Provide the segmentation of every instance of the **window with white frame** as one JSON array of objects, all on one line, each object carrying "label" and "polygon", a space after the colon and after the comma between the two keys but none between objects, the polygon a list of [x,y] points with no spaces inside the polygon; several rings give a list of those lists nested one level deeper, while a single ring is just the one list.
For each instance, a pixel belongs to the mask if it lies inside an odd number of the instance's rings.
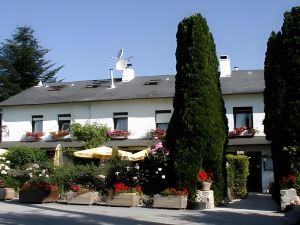
[{"label": "window with white frame", "polygon": [[167,130],[169,122],[171,118],[172,114],[171,115],[171,110],[156,110],[155,112],[155,116],[156,128],[158,128],[162,129]]},{"label": "window with white frame", "polygon": [[58,123],[59,131],[70,131],[71,118],[71,114],[59,114],[58,117]]},{"label": "window with white frame", "polygon": [[128,131],[128,113],[126,112],[117,112],[113,114],[114,128],[115,130],[119,130]]},{"label": "window with white frame", "polygon": [[234,128],[237,128],[246,127],[247,129],[252,128],[253,128],[253,111],[252,107],[235,107],[233,108],[234,120]]},{"label": "window with white frame", "polygon": [[32,132],[43,132],[43,115],[33,115],[32,118]]}]

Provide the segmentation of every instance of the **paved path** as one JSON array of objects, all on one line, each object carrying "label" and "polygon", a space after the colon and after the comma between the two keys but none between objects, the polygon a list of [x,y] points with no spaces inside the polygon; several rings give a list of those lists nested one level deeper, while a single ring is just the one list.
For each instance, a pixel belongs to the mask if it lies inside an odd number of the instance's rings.
[{"label": "paved path", "polygon": [[184,225],[195,225],[193,224],[207,225],[280,225],[284,224],[283,214],[276,212],[278,208],[269,195],[259,194],[251,194],[248,199],[233,202],[228,207],[216,208],[208,210],[176,210],[156,209],[137,207],[132,208],[110,207],[95,205],[91,206],[69,205],[53,203],[41,204],[22,204],[15,201],[0,202],[0,225],[79,225],[167,225],[173,225],[177,224]]}]

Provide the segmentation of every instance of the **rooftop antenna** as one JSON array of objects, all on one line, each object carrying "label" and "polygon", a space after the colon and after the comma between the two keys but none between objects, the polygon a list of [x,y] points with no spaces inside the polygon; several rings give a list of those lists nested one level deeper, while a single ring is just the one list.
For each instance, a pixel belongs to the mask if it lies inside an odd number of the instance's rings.
[{"label": "rooftop antenna", "polygon": [[117,60],[116,64],[115,65],[115,69],[119,71],[123,71],[131,64],[128,64],[129,61],[132,57],[133,56],[126,58],[123,57],[124,51],[123,49],[120,49],[117,55],[117,57],[110,57]]}]

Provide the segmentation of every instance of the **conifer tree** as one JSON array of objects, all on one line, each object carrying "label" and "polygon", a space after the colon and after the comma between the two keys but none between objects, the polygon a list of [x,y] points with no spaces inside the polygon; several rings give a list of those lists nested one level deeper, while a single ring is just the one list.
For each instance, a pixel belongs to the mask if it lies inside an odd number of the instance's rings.
[{"label": "conifer tree", "polygon": [[280,187],[279,182],[280,178],[291,173],[290,160],[288,153],[282,149],[288,146],[300,146],[300,91],[300,55],[299,51],[300,47],[300,7],[294,7],[290,12],[286,12],[284,16],[284,22],[281,31],[277,33],[272,32],[268,42],[265,63],[265,83],[266,87],[264,92],[265,114],[264,127],[267,139],[271,141],[272,156],[274,165],[273,170],[274,170],[275,190],[275,196],[278,200]]},{"label": "conifer tree", "polygon": [[214,190],[217,203],[223,199],[224,195],[224,148],[226,139],[227,123],[224,113],[224,105],[221,94],[218,69],[218,64],[214,41],[212,35],[209,31],[206,20],[198,13],[184,19],[178,24],[176,58],[177,62],[176,66],[177,72],[175,86],[175,95],[173,101],[174,112],[170,121],[166,138],[166,146],[170,149],[171,165],[173,185],[175,185],[179,188],[187,188],[189,191],[189,198],[192,203],[195,198],[197,187],[197,174],[202,169],[214,173]]},{"label": "conifer tree", "polygon": [[16,32],[13,34],[12,39],[6,39],[0,48],[0,101],[7,99],[7,98],[35,85],[40,81],[45,82],[53,82],[56,80],[55,75],[62,67],[53,68],[55,64],[52,64],[50,60],[46,60],[45,57],[49,50],[41,47],[36,39],[33,35],[33,29],[27,26],[22,27],[17,27]]}]

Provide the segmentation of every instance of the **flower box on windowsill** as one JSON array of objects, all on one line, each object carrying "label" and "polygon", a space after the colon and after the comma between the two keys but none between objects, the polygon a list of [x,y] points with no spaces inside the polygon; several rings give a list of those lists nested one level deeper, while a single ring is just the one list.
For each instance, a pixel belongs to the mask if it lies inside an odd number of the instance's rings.
[{"label": "flower box on windowsill", "polygon": [[113,198],[108,199],[108,201],[107,205],[110,206],[119,206],[130,207],[137,206],[139,205],[139,201],[140,197],[138,193],[121,193],[114,195]]},{"label": "flower box on windowsill", "polygon": [[185,209],[187,206],[187,196],[183,196],[181,195],[177,196],[169,195],[171,196],[154,195],[154,199],[153,206],[156,208],[166,208],[181,209]]},{"label": "flower box on windowsill", "polygon": [[97,192],[88,192],[81,194],[78,195],[78,193],[70,191],[72,192],[66,192],[66,202],[69,204],[76,204],[91,205],[97,203],[99,195],[99,193]]},{"label": "flower box on windowsill", "polygon": [[41,137],[45,134],[42,132],[26,132],[25,139],[26,142],[34,142],[39,141],[43,138]]},{"label": "flower box on windowsill", "polygon": [[59,131],[55,132],[50,132],[52,140],[58,141],[59,140],[67,140],[71,139],[70,134],[70,132],[68,131]]},{"label": "flower box on windowsill", "polygon": [[256,133],[257,133],[259,132],[255,129],[254,128],[240,127],[241,128],[236,128],[232,131],[229,132],[228,135],[229,138],[249,138],[254,137]]},{"label": "flower box on windowsill", "polygon": [[110,137],[112,139],[127,139],[130,134],[130,132],[129,131],[119,130],[112,130],[114,131],[110,131],[107,133],[108,137]]}]

